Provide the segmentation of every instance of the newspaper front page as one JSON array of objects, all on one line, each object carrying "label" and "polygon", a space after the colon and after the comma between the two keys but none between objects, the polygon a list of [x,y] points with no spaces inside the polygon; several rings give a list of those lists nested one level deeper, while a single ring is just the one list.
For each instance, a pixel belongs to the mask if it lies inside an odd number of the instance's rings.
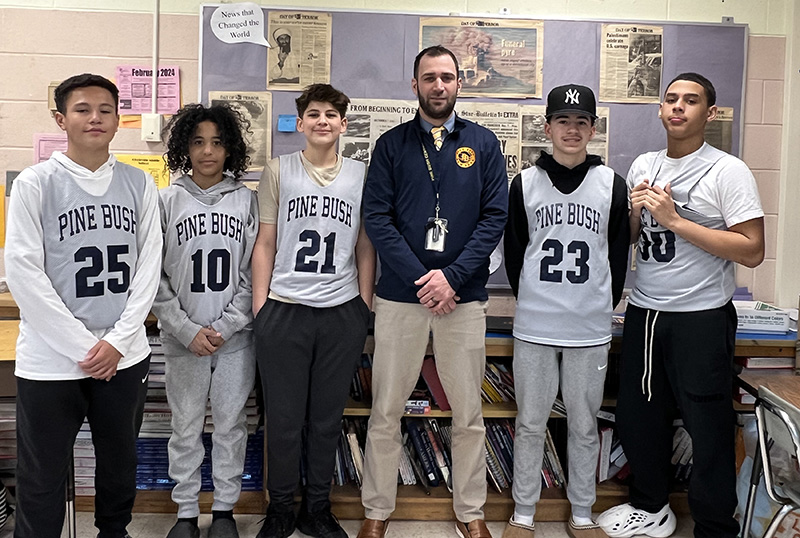
[{"label": "newspaper front page", "polygon": [[342,156],[358,160],[368,164],[377,139],[384,133],[397,125],[413,118],[417,112],[418,102],[409,100],[369,99],[353,98],[350,103],[347,115],[348,124],[347,129],[340,139],[340,152]]},{"label": "newspaper front page", "polygon": [[420,17],[420,50],[432,45],[440,44],[452,51],[458,59],[462,86],[461,97],[541,98],[542,93],[543,32],[544,24],[542,20],[487,19],[442,17]]},{"label": "newspaper front page", "polygon": [[513,104],[483,103],[467,101],[457,104],[456,108],[459,116],[472,121],[492,131],[498,138],[505,161],[509,183],[521,169],[519,165],[520,145],[520,124],[519,120],[520,106]]},{"label": "newspaper front page", "polygon": [[[546,107],[542,105],[520,105],[520,171],[533,166],[543,150],[552,154],[552,142],[548,138],[545,131],[545,115]],[[610,110],[608,107],[597,107],[597,113],[598,117],[595,122],[596,134],[587,147],[588,154],[600,155],[606,164],[608,160],[608,134]]]},{"label": "newspaper front page", "polygon": [[600,101],[628,103],[660,103],[660,92],[662,76],[663,42],[663,28],[659,26],[645,26],[610,24],[602,24],[600,54]]},{"label": "newspaper front page", "polygon": [[330,61],[332,20],[331,13],[274,11],[268,13],[268,39],[271,46],[268,50],[267,71],[267,90],[301,90],[310,84],[330,82]]},{"label": "newspaper front page", "polygon": [[247,171],[252,172],[262,171],[270,157],[271,147],[271,136],[272,98],[271,93],[266,92],[209,91],[209,101],[212,106],[224,101],[241,113],[250,123],[250,133],[246,134],[247,151],[250,161]]},{"label": "newspaper front page", "polygon": [[705,129],[705,139],[708,143],[716,148],[728,153],[732,153],[732,139],[733,131],[734,107],[718,107],[715,120],[707,123]]}]

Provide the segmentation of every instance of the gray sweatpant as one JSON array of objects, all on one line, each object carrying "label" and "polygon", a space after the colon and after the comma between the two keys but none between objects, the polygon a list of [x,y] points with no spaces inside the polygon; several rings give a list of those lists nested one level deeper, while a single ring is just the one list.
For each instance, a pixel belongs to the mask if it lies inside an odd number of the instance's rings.
[{"label": "gray sweatpant", "polygon": [[236,334],[213,355],[198,357],[176,342],[164,341],[166,356],[166,392],[172,415],[172,433],[168,446],[170,477],[176,481],[171,498],[178,506],[178,518],[195,517],[199,515],[198,497],[201,486],[201,466],[204,456],[202,437],[207,403],[210,399],[214,430],[212,434],[212,474],[214,486],[214,499],[212,510],[231,510],[239,499],[247,440],[246,418],[244,407],[254,386],[255,372],[255,351],[251,331],[247,330]]},{"label": "gray sweatpant", "polygon": [[596,415],[602,403],[609,344],[590,347],[572,348],[541,345],[515,339],[513,366],[516,397],[518,406],[514,450],[514,477],[512,489],[516,512],[522,515],[533,515],[541,494],[542,480],[541,471],[547,422],[560,385],[563,399],[567,412],[568,436],[567,444],[568,466],[567,495],[572,507],[572,515],[580,517],[591,517],[591,508],[595,501],[595,474],[599,449]]}]

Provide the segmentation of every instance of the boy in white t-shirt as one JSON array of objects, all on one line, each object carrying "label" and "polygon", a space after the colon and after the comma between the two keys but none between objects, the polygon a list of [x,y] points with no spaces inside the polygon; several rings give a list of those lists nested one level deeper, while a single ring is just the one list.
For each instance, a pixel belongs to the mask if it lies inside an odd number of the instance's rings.
[{"label": "boy in white t-shirt", "polygon": [[654,537],[670,536],[675,528],[675,517],[668,504],[673,419],[679,414],[693,441],[693,465],[689,488],[689,504],[695,523],[695,537],[734,538],[740,527],[733,517],[736,505],[734,440],[735,419],[731,396],[732,365],[737,319],[731,299],[735,286],[734,262],[755,268],[764,258],[764,219],[754,178],[744,162],[705,143],[705,125],[716,118],[716,92],[710,81],[697,73],[683,73],[669,83],[659,113],[667,135],[667,150],[640,155],[632,165],[627,178],[631,201],[631,240],[637,243],[637,273],[625,319],[616,423],[631,468],[630,503],[607,510],[597,520],[610,537],[624,537],[642,534]]}]

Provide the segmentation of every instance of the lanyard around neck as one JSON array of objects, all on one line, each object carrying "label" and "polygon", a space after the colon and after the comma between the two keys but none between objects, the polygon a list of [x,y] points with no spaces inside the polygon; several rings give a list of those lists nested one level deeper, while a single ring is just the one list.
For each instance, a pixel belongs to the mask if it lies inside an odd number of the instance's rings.
[{"label": "lanyard around neck", "polygon": [[429,174],[431,179],[432,185],[436,199],[435,214],[435,218],[438,219],[439,217],[440,205],[439,200],[440,202],[439,190],[441,184],[436,182],[431,162],[427,150],[424,145],[422,138],[420,141],[422,150]]}]

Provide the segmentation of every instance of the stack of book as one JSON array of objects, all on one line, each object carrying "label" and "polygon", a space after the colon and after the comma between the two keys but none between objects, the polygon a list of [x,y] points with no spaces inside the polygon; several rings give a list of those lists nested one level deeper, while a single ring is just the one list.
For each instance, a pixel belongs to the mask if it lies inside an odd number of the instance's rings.
[{"label": "stack of book", "polygon": [[364,353],[353,377],[351,389],[351,396],[355,401],[369,403],[372,401],[372,394],[371,390],[372,378],[372,355]]},{"label": "stack of book", "polygon": [[[403,452],[398,468],[398,483],[405,485],[419,485],[429,494],[432,487],[443,486],[452,492],[452,428],[450,419],[428,417],[424,418],[407,418],[402,423]],[[484,451],[487,469],[487,481],[499,492],[510,487],[513,481],[514,435],[514,419],[485,419],[486,433]],[[367,418],[345,417],[342,422],[342,432],[337,449],[336,462],[333,480],[336,485],[354,484],[360,488],[363,476],[363,460]],[[548,430],[542,472],[543,487],[562,487],[565,482],[565,474],[552,437]]]},{"label": "stack of book", "polygon": [[17,458],[16,423],[16,405],[14,396],[6,398],[0,398],[0,481],[7,486],[13,486],[16,484],[15,473]]},{"label": "stack of book", "polygon": [[95,487],[94,478],[96,463],[94,448],[91,438],[91,433],[88,421],[85,420],[78,433],[75,442],[73,450],[73,457],[75,484],[75,494],[91,496],[95,495]]},{"label": "stack of book", "polygon": [[501,363],[487,361],[481,387],[481,396],[483,401],[488,403],[515,402],[515,395],[513,377],[510,371]]},{"label": "stack of book", "polygon": [[617,476],[622,479],[629,474],[627,463],[627,458],[624,452],[620,441],[616,434],[615,430],[609,426],[601,426],[599,431],[600,445],[597,470],[596,474],[598,483],[608,480]]}]

